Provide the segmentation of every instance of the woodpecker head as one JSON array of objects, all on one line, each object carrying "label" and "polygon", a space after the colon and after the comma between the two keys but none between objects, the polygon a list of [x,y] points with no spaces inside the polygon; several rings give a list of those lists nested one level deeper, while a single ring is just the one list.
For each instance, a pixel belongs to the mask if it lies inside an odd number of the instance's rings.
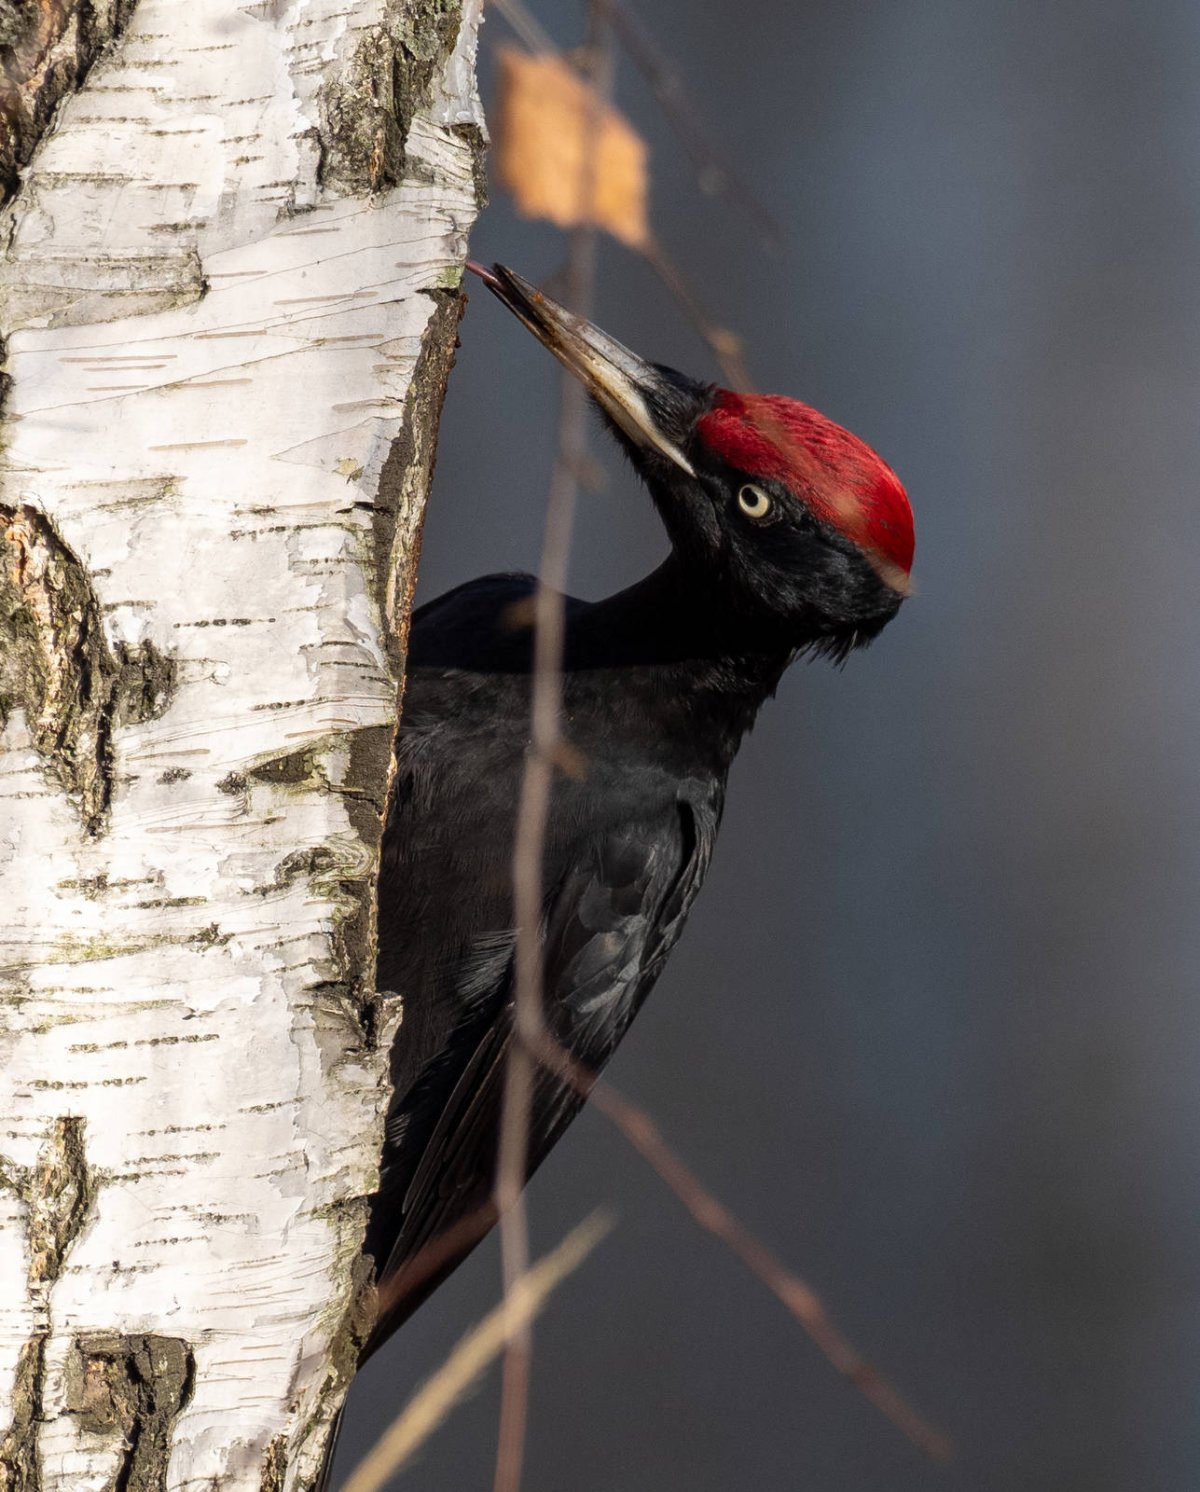
[{"label": "woodpecker head", "polygon": [[907,592],[914,547],[913,518],[905,490],[891,468],[862,441],[815,410],[788,397],[741,394],[694,381],[668,368],[645,362],[590,323],[572,314],[505,267],[468,265],[585,386],[654,497],[676,553],[739,635],[773,646],[806,647],[840,657],[872,639],[895,614]]}]

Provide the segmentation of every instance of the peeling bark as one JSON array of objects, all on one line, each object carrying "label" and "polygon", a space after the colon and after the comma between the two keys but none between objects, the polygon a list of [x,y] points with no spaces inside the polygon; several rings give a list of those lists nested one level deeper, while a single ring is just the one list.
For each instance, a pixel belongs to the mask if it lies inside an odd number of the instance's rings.
[{"label": "peeling bark", "polygon": [[302,1492],[310,1486],[375,1309],[361,1243],[387,1099],[388,1051],[402,1012],[374,991],[375,876],[422,513],[461,307],[460,273],[479,196],[482,125],[472,79],[478,0],[290,0],[99,3],[0,6],[0,65],[7,79],[0,189],[26,161],[20,189],[0,214],[0,328],[6,357],[0,423],[0,1065],[0,1492]]}]

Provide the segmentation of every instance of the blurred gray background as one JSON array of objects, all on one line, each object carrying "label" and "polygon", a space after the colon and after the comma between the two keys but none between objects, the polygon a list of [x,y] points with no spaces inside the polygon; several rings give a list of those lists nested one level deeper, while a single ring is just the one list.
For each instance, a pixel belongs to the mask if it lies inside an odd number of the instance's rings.
[{"label": "blurred gray background", "polygon": [[[530,1188],[535,1245],[544,1249],[600,1202],[618,1211],[618,1229],[556,1298],[537,1329],[525,1492],[733,1492],[737,1489],[1190,1492],[1200,1485],[1200,1183],[1198,1159],[1200,1000],[1196,470],[1200,469],[1200,5],[965,0],[640,0],[640,14],[677,61],[704,116],[786,227],[784,252],[770,258],[740,211],[703,196],[644,88],[623,65],[617,96],[652,143],[656,229],[720,320],[743,334],[755,385],[805,398],[873,443],[901,472],[918,517],[917,594],[874,648],[838,673],[821,664],[793,669],[736,763],[721,844],[686,937],[611,1070],[720,1196],[814,1285],[850,1338],[958,1442],[953,1466],[932,1467],[833,1372],[766,1289],[703,1233],[598,1114],[585,1113]],[[484,570],[535,567],[555,433],[556,365],[483,290],[473,293],[446,410],[421,579],[423,599]],[[343,1474],[500,1289],[493,1239],[368,1367],[352,1394],[339,1465]],[[645,496],[597,433],[610,484],[581,502],[573,588],[596,597],[657,564],[665,546]],[[718,370],[649,269],[622,248],[602,246],[595,319],[641,353],[709,378]],[[490,1489],[499,1391],[494,1373],[397,1484],[426,1492]],[[560,234],[516,219],[498,191],[471,249],[545,280],[562,266]],[[581,39],[580,5],[533,7],[563,46]],[[487,92],[505,23],[491,15],[480,60]]]}]

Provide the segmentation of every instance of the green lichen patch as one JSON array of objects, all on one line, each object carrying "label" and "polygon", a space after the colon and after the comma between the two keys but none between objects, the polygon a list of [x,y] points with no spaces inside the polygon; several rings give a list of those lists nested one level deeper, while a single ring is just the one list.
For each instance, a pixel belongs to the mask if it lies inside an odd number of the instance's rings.
[{"label": "green lichen patch", "polygon": [[50,773],[76,807],[89,834],[99,835],[108,821],[114,778],[114,734],[121,725],[155,718],[167,708],[175,686],[175,662],[149,643],[133,650],[121,644],[111,649],[104,634],[99,603],[88,571],[45,514],[28,505],[0,505],[0,695],[7,717],[14,705],[22,706],[32,738]]},{"label": "green lichen patch", "polygon": [[218,923],[214,922],[188,936],[188,942],[204,947],[224,947],[232,940],[232,934],[223,933]]},{"label": "green lichen patch", "polygon": [[69,931],[61,935],[40,955],[43,966],[99,962],[145,953],[154,949],[178,944],[189,940],[183,934],[149,933],[143,936],[118,938],[105,934],[87,937]]},{"label": "green lichen patch", "polygon": [[364,35],[341,73],[323,86],[321,97],[321,182],[325,186],[351,194],[383,191],[398,185],[405,175],[405,146],[413,115],[428,99],[431,82],[453,50],[461,24],[461,0],[387,0],[384,22]]},{"label": "green lichen patch", "polygon": [[106,899],[114,892],[127,890],[138,887],[159,887],[165,882],[161,871],[156,871],[149,875],[140,877],[114,879],[104,872],[88,877],[62,879],[56,883],[59,890],[77,892],[90,901]]}]

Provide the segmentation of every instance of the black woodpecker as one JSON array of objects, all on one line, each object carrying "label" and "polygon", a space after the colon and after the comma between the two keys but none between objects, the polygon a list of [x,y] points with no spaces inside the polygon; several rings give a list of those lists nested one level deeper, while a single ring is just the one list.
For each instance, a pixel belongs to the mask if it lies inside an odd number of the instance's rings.
[{"label": "black woodpecker", "polygon": [[[646,362],[503,267],[473,267],[489,288],[584,385],[649,490],[671,542],[670,556],[651,575],[601,602],[566,598],[563,730],[587,770],[555,778],[544,865],[545,1022],[558,1041],[593,1074],[604,1067],[664,967],[706,873],[722,812],[727,773],[743,736],[791,661],[804,652],[840,659],[878,634],[901,606],[913,553],[912,514],[900,480],[868,446],[817,412],[791,399],[735,394]],[[516,808],[530,735],[532,576],[490,574],[422,606],[413,617],[393,797],[384,837],[379,895],[378,988],[401,995],[406,1015],[394,1053],[385,1151],[367,1239],[385,1304],[367,1353],[394,1331],[490,1228],[499,1113],[511,1032],[514,942],[511,873]],[[580,1094],[543,1070],[536,1083],[527,1161],[532,1174],[582,1105]],[[445,1254],[431,1274],[418,1256],[441,1238]]]}]

